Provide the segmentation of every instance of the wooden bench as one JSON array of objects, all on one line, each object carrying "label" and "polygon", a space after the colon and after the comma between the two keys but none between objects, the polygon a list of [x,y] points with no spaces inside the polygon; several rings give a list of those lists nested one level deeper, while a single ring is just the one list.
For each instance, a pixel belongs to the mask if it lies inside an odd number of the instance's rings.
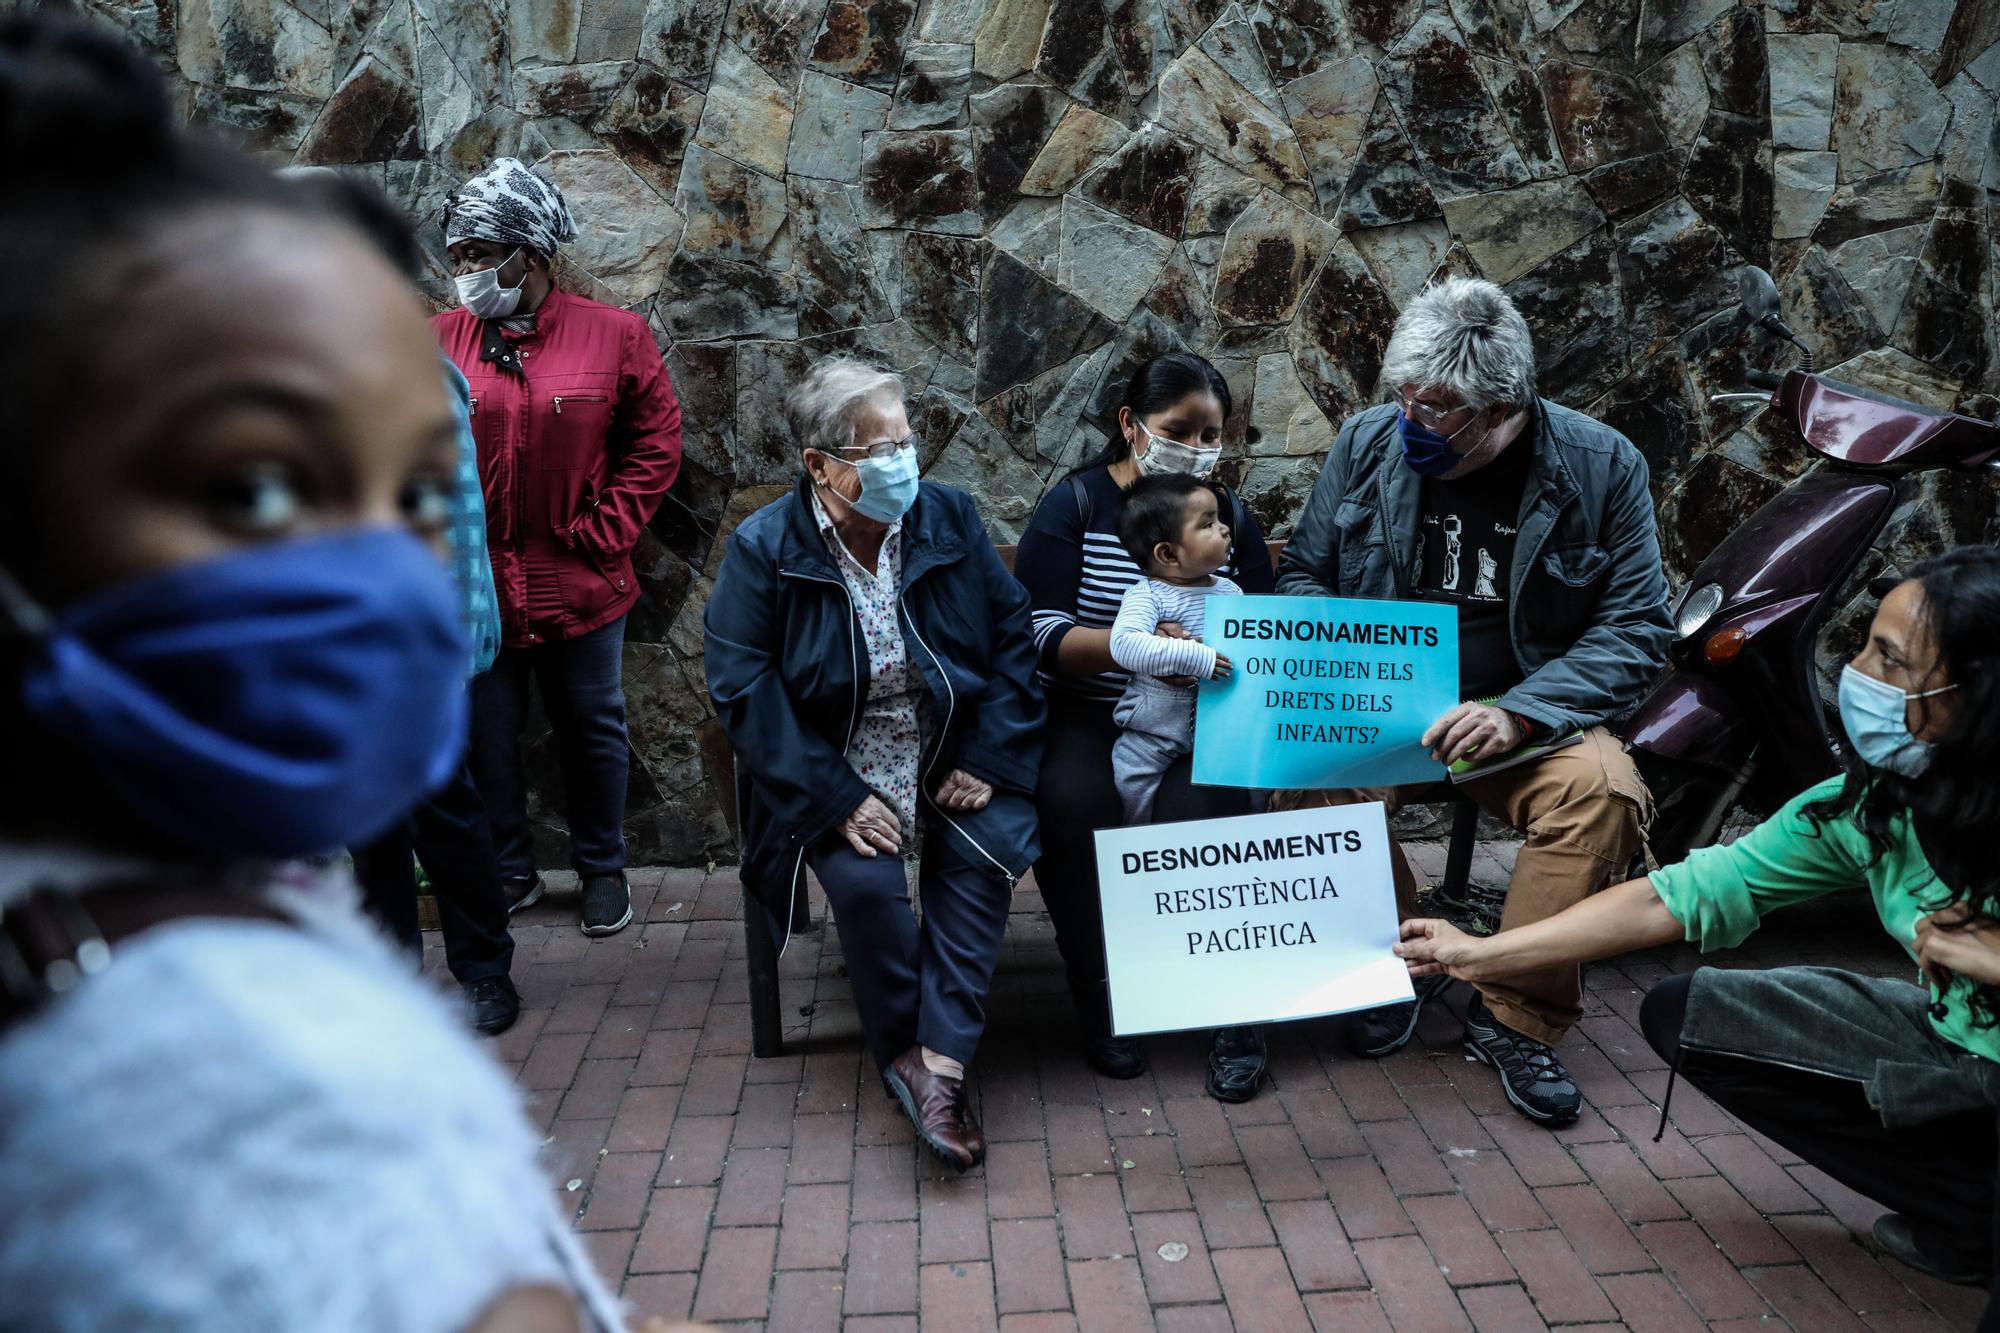
[{"label": "wooden bench", "polygon": [[[744,919],[754,1055],[761,1058],[783,1055],[783,1020],[778,969],[778,941],[771,935],[766,916],[744,889]],[[712,780],[725,820],[740,850],[741,837],[736,798],[734,756],[719,725],[711,723],[700,731],[704,766]],[[1439,893],[1461,897],[1468,880],[1477,834],[1478,808],[1462,795],[1454,801],[1446,874]],[[811,928],[809,894],[796,894],[789,928],[796,934]],[[1008,544],[996,548],[1007,567],[1012,570],[1016,548]],[[1268,542],[1270,561],[1275,569],[1285,542]]]}]

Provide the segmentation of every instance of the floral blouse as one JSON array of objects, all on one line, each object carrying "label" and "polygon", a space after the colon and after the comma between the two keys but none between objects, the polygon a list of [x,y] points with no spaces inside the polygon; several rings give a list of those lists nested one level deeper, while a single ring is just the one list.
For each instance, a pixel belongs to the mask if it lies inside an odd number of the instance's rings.
[{"label": "floral blouse", "polygon": [[866,701],[845,755],[857,775],[897,813],[902,823],[904,856],[915,855],[919,842],[919,785],[923,743],[933,705],[927,685],[911,664],[900,626],[901,520],[890,525],[872,573],[847,550],[816,494],[811,498],[816,523],[848,588],[867,651],[871,676]]}]

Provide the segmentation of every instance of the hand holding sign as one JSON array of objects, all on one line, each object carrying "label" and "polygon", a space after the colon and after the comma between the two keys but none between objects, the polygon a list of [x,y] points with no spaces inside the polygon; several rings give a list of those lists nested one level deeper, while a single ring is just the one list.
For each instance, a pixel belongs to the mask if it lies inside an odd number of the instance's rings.
[{"label": "hand holding sign", "polygon": [[1389,786],[1442,779],[1443,767],[1431,753],[1433,725],[1459,710],[1457,609],[1439,604],[1340,598],[1266,596],[1237,598],[1211,619],[1205,642],[1230,658],[1235,669],[1228,679],[1205,684],[1198,694],[1192,779],[1201,784],[1272,789],[1298,789]]},{"label": "hand holding sign", "polygon": [[1415,918],[1400,923],[1401,940],[1395,950],[1404,960],[1411,976],[1417,978],[1445,974],[1461,980],[1476,981],[1485,979],[1483,970],[1478,967],[1475,956],[1482,941],[1442,919]]}]

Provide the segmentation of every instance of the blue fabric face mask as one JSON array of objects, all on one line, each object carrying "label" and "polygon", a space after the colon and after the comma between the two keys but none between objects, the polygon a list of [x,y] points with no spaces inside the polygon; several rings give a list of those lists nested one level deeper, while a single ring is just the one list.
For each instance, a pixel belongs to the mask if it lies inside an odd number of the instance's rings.
[{"label": "blue fabric face mask", "polygon": [[1398,425],[1405,464],[1421,476],[1433,478],[1442,476],[1459,465],[1462,458],[1451,449],[1450,444],[1458,432],[1450,437],[1414,421],[1405,413],[1398,412]]},{"label": "blue fabric face mask", "polygon": [[1954,684],[1919,693],[1908,693],[1864,673],[1850,664],[1843,670],[1838,695],[1842,725],[1860,758],[1871,766],[1891,771],[1907,778],[1918,778],[1929,765],[1933,744],[1916,739],[1906,726],[1908,700],[1930,697],[1957,688]]},{"label": "blue fabric face mask", "polygon": [[17,600],[10,617],[32,636],[20,682],[26,713],[39,729],[84,756],[97,777],[138,817],[182,846],[225,855],[282,858],[329,850],[376,836],[446,780],[461,760],[466,728],[466,646],[449,577],[431,550],[402,530],[370,528],[332,536],[270,543],[123,582],[50,615],[43,623]]},{"label": "blue fabric face mask", "polygon": [[917,450],[913,445],[896,450],[885,459],[865,458],[853,464],[861,483],[860,495],[849,504],[859,513],[885,525],[894,522],[907,512],[917,498],[920,482]]}]

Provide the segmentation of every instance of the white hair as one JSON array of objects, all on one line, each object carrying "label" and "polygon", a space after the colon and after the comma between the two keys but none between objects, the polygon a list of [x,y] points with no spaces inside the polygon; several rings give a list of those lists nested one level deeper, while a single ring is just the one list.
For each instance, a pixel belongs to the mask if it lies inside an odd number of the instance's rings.
[{"label": "white hair", "polygon": [[1525,321],[1510,298],[1497,286],[1485,280],[1453,276],[1430,287],[1410,301],[1399,316],[1385,351],[1380,382],[1388,389],[1404,385],[1443,390],[1468,407],[1479,409],[1498,404],[1519,408],[1532,402],[1536,396],[1533,340]]},{"label": "white hair", "polygon": [[785,415],[797,448],[834,452],[854,445],[856,409],[885,400],[901,402],[906,393],[900,376],[852,357],[836,355],[819,360],[785,398]]}]

